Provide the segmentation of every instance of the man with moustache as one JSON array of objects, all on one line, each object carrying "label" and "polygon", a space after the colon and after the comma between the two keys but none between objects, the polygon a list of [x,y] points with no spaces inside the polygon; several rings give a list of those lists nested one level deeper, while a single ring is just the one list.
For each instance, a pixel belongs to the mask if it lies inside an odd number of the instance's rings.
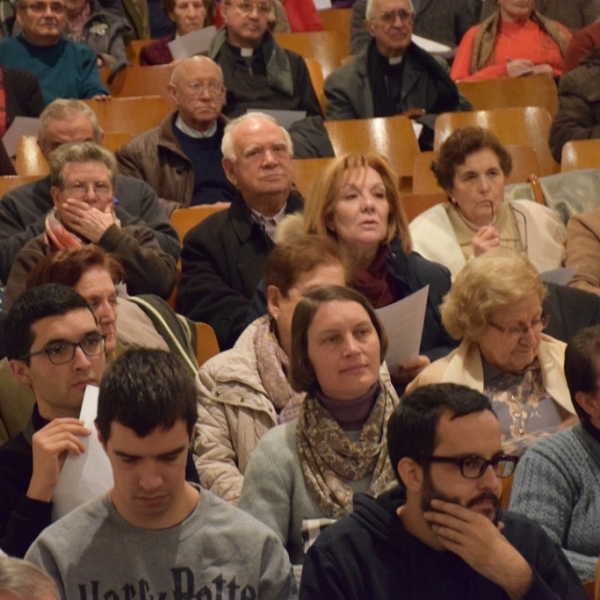
[{"label": "man with moustache", "polygon": [[510,476],[518,459],[502,454],[500,426],[487,397],[472,389],[454,384],[438,384],[419,388],[403,399],[390,418],[387,435],[390,457],[401,485],[376,499],[361,495],[355,497],[353,514],[326,529],[311,548],[304,562],[300,600],[327,598],[331,600],[425,598],[429,600],[499,600],[586,599],[587,595],[568,561],[539,525],[524,516],[498,510],[502,488],[500,478]]}]

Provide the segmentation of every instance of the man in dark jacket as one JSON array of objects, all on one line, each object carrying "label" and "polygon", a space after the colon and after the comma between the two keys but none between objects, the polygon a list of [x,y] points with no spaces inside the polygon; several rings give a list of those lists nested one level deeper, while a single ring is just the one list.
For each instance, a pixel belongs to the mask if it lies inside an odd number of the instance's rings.
[{"label": "man in dark jacket", "polygon": [[[50,191],[50,175],[36,181],[24,185],[6,194],[0,203],[0,279],[6,281],[17,254],[28,241],[41,234],[45,229],[45,217],[54,205]],[[134,225],[146,225],[153,230],[156,238],[162,249],[178,260],[180,251],[179,239],[164,210],[159,204],[156,194],[148,184],[132,177],[117,175],[114,193],[117,200],[114,208],[115,214],[123,226]],[[63,143],[91,141],[101,144],[103,135],[94,112],[85,104],[76,100],[59,99],[50,104],[41,115],[38,142],[43,155],[48,160],[50,153]]]},{"label": "man in dark jacket", "polygon": [[233,121],[226,127],[222,145],[224,170],[229,180],[237,189],[237,195],[228,210],[212,215],[191,230],[185,237],[182,252],[182,274],[177,302],[178,311],[191,319],[209,323],[215,331],[221,350],[231,348],[247,322],[247,316],[254,290],[262,277],[267,256],[274,246],[274,236],[278,224],[285,215],[302,209],[302,198],[291,190],[293,149],[289,134],[269,116],[257,113],[249,113]]},{"label": "man in dark jacket", "polygon": [[499,478],[510,476],[518,459],[502,454],[500,425],[486,396],[467,387],[453,384],[439,384],[419,388],[403,399],[390,418],[387,435],[390,457],[402,486],[375,499],[359,495],[355,500],[354,513],[326,529],[309,551],[304,563],[300,599],[357,600],[415,599],[440,600],[512,599],[535,600],[556,599],[585,600],[587,596],[577,576],[560,549],[554,545],[541,526],[523,516],[499,510],[502,487]]},{"label": "man in dark jacket", "polygon": [[424,125],[418,142],[422,150],[432,150],[435,119],[438,113],[473,110],[469,101],[460,95],[455,83],[450,79],[448,65],[443,59],[435,58],[411,41],[415,17],[412,0],[370,0],[367,5],[366,29],[371,37],[370,41],[353,60],[330,74],[325,81],[324,90],[327,100],[327,118],[332,120],[383,117],[403,114]]}]

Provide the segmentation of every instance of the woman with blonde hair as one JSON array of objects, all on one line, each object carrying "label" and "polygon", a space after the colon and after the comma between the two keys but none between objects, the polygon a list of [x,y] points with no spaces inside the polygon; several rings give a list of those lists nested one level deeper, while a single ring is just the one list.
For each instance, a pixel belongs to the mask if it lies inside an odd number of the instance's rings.
[{"label": "woman with blonde hair", "polygon": [[426,384],[449,382],[463,384],[478,390],[489,397],[502,427],[505,451],[520,453],[537,438],[570,424],[575,413],[563,371],[565,343],[542,333],[549,321],[549,315],[543,312],[542,303],[546,290],[535,268],[528,259],[508,249],[497,249],[468,262],[457,277],[441,308],[443,324],[454,339],[462,339],[461,345],[447,356],[431,364],[408,386],[407,392]]},{"label": "woman with blonde hair", "polygon": [[349,153],[334,159],[320,174],[314,185],[304,210],[304,232],[334,238],[352,262],[352,286],[364,294],[375,308],[386,306],[407,296],[428,285],[429,291],[420,355],[398,366],[391,374],[396,383],[410,381],[431,361],[443,356],[456,346],[442,326],[438,307],[450,287],[450,273],[446,267],[429,261],[413,251],[407,218],[401,203],[397,176],[386,159],[376,154]]}]

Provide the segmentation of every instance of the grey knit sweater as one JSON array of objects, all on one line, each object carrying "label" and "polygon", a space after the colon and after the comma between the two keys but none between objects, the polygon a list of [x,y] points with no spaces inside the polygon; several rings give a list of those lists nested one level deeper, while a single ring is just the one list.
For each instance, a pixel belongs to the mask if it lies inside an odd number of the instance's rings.
[{"label": "grey knit sweater", "polygon": [[543,439],[528,449],[519,463],[515,476],[510,503],[510,510],[523,514],[539,522],[555,542],[561,546],[581,580],[594,579],[600,548],[600,443],[579,424],[569,429]]}]

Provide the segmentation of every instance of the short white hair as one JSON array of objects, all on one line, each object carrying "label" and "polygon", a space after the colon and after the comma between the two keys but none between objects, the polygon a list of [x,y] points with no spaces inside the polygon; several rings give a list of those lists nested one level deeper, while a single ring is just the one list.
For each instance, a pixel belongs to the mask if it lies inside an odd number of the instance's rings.
[{"label": "short white hair", "polygon": [[287,130],[278,123],[277,120],[270,115],[259,112],[248,112],[231,121],[226,125],[221,146],[221,150],[224,158],[226,158],[232,162],[236,162],[237,158],[234,149],[234,141],[233,139],[235,132],[239,126],[247,122],[259,123],[267,121],[276,125],[280,128],[283,134],[286,145],[291,156],[293,156],[293,143]]},{"label": "short white hair", "polygon": [[[374,13],[373,4],[375,0],[367,0],[366,11],[365,10],[366,17],[367,19],[371,19],[375,16]],[[415,12],[412,0],[408,0],[410,12],[414,15]]]},{"label": "short white hair", "polygon": [[39,568],[33,564],[23,560],[6,556],[0,555],[0,591],[7,592],[20,599],[25,600],[37,600],[53,598],[59,600],[59,595],[57,587],[52,578]]}]

